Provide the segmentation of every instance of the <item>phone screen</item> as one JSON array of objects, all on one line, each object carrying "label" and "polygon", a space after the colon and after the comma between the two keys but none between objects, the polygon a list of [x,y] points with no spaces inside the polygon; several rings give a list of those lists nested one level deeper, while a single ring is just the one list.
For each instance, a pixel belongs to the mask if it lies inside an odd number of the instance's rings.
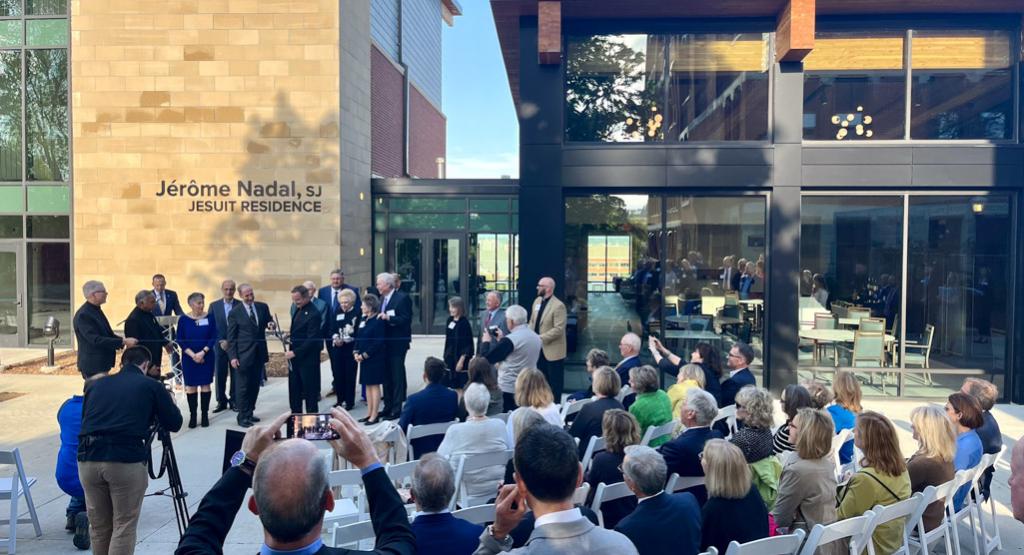
[{"label": "phone screen", "polygon": [[300,438],[308,440],[324,440],[339,439],[338,434],[328,425],[332,415],[328,413],[294,414],[286,421],[286,427],[285,438]]}]

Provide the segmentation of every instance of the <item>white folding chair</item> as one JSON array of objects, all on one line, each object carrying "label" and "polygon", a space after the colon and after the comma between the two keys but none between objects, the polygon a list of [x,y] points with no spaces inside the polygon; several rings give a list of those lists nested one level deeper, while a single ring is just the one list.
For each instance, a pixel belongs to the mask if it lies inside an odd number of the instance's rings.
[{"label": "white folding chair", "polygon": [[[969,526],[970,534],[973,545],[973,554],[980,554],[980,543],[976,531],[979,518],[979,507],[975,501],[972,492],[977,489],[977,483],[980,478],[983,468],[980,462],[977,466],[957,473],[958,483],[952,495],[948,498],[946,507],[950,517],[950,525],[954,552],[958,555],[962,552],[960,541],[959,525],[965,518],[969,519]],[[953,499],[959,489],[967,484],[971,488],[963,502],[963,506],[957,509]]]},{"label": "white folding chair", "polygon": [[[867,511],[863,515],[839,521],[827,526],[820,524],[815,525],[808,535],[807,539],[798,555],[814,555],[818,548],[835,541],[848,540],[848,549],[849,555],[858,555],[862,552],[865,542],[871,542],[871,537],[865,535],[868,524],[875,514],[871,511]],[[844,553],[848,551],[843,549]]]},{"label": "white folding chair", "polygon": [[911,552],[922,553],[931,553],[930,546],[941,537],[944,541],[945,554],[953,554],[950,527],[950,522],[945,507],[950,503],[956,489],[957,479],[955,478],[938,486],[928,486],[921,492],[923,497],[922,504],[926,508],[932,503],[938,502],[943,504],[943,511],[941,523],[930,531],[926,531],[922,513],[913,524],[918,532],[908,537],[908,544]]},{"label": "white folding chair", "polygon": [[495,521],[496,508],[495,504],[486,504],[466,508],[455,511],[451,514],[455,517],[476,524],[483,525]]},{"label": "white folding chair", "polygon": [[634,496],[634,493],[626,486],[625,482],[620,482],[613,484],[606,484],[602,482],[598,484],[594,498],[591,504],[591,508],[598,516],[600,526],[604,527],[604,517],[601,508],[603,503]]},{"label": "white folding chair", "polygon": [[475,504],[463,490],[463,484],[466,473],[486,468],[500,466],[503,470],[513,455],[513,450],[504,450],[488,453],[464,454],[459,456],[455,477],[455,491],[448,509],[454,511],[456,503],[466,508]]},{"label": "white folding chair", "polygon": [[375,539],[375,535],[372,521],[368,520],[344,525],[335,525],[331,530],[331,547],[340,547],[354,545],[357,550],[361,541]]},{"label": "white folding chair", "polygon": [[[419,461],[411,461],[397,464],[388,464],[385,469],[390,481],[395,485],[396,489],[411,488],[412,475]],[[405,506],[408,513],[415,512],[415,503],[407,503]]]},{"label": "white folding chair", "polygon": [[407,427],[406,436],[408,455],[409,460],[416,460],[413,451],[412,444],[413,440],[438,435],[443,436],[452,425],[458,423],[458,419],[453,421],[421,425],[415,425],[411,424]]},{"label": "white folding chair", "polygon": [[737,426],[736,421],[736,409],[735,405],[729,405],[719,409],[718,413],[713,421],[711,425],[713,429],[719,420],[726,420],[730,435],[735,432]]},{"label": "white folding chair", "polygon": [[590,465],[594,456],[597,453],[606,449],[606,445],[605,441],[602,437],[592,436],[584,453],[581,463],[585,474],[589,471]]},{"label": "white folding chair", "polygon": [[500,420],[503,422],[507,423],[509,417],[511,413],[509,412],[504,412],[488,417]]},{"label": "white folding chair", "polygon": [[623,385],[620,389],[620,391],[616,398],[620,403],[628,396],[633,392],[630,385]]},{"label": "white folding chair", "polygon": [[365,511],[365,496],[362,490],[362,474],[360,469],[348,469],[328,472],[328,486],[340,492],[341,498],[335,493],[335,508],[331,511],[324,514],[324,525],[345,525],[358,521],[359,514]]},{"label": "white folding chair", "polygon": [[790,555],[796,553],[803,541],[807,533],[797,528],[792,534],[770,537],[741,544],[736,541],[731,541],[724,555]]},{"label": "white folding chair", "polygon": [[[902,518],[904,523],[903,528],[903,541],[901,546],[897,551],[884,555],[910,555],[909,537],[917,520],[921,517],[927,505],[924,501],[923,493],[917,493],[907,499],[887,506],[875,505],[871,511],[875,514],[867,526],[866,535],[870,538],[877,527],[892,521]],[[867,541],[868,555],[877,555],[872,541]]]},{"label": "white folding chair", "polygon": [[719,555],[717,548],[713,546],[709,546],[707,551],[700,554],[698,555]]},{"label": "white folding chair", "polygon": [[843,429],[833,437],[831,447],[831,452],[835,465],[837,482],[840,482],[845,469],[840,460],[839,450],[846,444],[846,442],[852,439],[853,433],[851,429]]},{"label": "white folding chair", "polygon": [[574,505],[584,505],[588,496],[590,492],[590,483],[583,482],[575,491],[572,500]]},{"label": "white folding chair", "polygon": [[[42,535],[41,528],[32,497],[30,488],[37,482],[37,478],[27,476],[24,469],[19,449],[0,451],[0,465],[13,465],[15,469],[14,476],[0,478],[0,500],[9,500],[9,518],[0,520],[0,525],[9,524],[9,534],[7,538],[0,538],[0,544],[6,544],[8,553],[15,553],[17,530],[17,525],[31,523],[38,538]],[[20,518],[18,506],[20,497],[24,497],[28,508],[29,518]]]},{"label": "white folding chair", "polygon": [[678,424],[675,420],[670,420],[670,421],[658,426],[649,426],[645,432],[641,441],[640,445],[647,446],[654,440],[666,436],[671,436]]},{"label": "white folding chair", "polygon": [[593,401],[593,398],[586,398],[574,401],[566,402],[561,405],[560,418],[563,425],[567,423],[569,417],[576,414],[585,406]]},{"label": "white folding chair", "polygon": [[677,474],[678,473],[672,473],[667,481],[665,490],[670,493],[674,493],[690,489],[694,487],[705,485],[705,476],[688,476],[684,477]]},{"label": "white folding chair", "polygon": [[978,512],[980,527],[979,534],[983,555],[987,555],[993,551],[1002,549],[1001,537],[997,520],[994,496],[990,493],[988,500],[982,500],[980,494],[980,481],[983,477],[986,469],[993,467],[1003,455],[1007,448],[1004,444],[998,453],[985,455],[981,460],[982,471],[979,477],[979,490],[974,492],[979,507]]}]

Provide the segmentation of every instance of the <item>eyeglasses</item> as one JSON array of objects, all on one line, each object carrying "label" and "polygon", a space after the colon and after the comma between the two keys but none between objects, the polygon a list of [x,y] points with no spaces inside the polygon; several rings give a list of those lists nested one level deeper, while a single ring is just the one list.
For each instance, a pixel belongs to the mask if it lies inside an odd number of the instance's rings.
[{"label": "eyeglasses", "polygon": [[741,355],[737,353],[729,353],[728,356],[730,358],[742,358],[742,355]]},{"label": "eyeglasses", "polygon": [[738,403],[735,403],[735,408],[736,410],[740,410],[744,409],[744,406]]}]

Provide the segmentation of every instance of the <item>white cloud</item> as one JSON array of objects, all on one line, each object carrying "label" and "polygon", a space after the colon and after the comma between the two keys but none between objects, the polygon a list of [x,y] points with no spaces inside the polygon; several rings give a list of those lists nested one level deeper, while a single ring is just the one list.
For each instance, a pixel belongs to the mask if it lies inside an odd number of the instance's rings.
[{"label": "white cloud", "polygon": [[448,178],[499,178],[505,175],[518,179],[519,165],[518,153],[513,152],[504,152],[485,158],[470,156],[460,156],[450,152],[446,172]]}]

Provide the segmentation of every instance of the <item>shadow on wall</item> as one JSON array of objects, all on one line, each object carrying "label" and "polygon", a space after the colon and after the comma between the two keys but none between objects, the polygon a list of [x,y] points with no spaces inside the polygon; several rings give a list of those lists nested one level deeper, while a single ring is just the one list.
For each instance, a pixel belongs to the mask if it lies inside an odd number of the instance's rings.
[{"label": "shadow on wall", "polygon": [[[282,91],[277,94],[273,117],[268,119],[255,114],[248,118],[248,132],[242,140],[248,157],[237,168],[237,176],[230,184],[235,209],[224,214],[210,231],[218,245],[223,245],[220,253],[213,249],[203,268],[190,268],[189,277],[197,282],[213,281],[218,291],[221,280],[229,279],[253,285],[258,300],[269,303],[271,312],[279,315],[283,326],[288,326],[291,288],[309,279],[323,286],[331,270],[338,265],[340,237],[338,114],[334,111],[325,114],[316,121],[307,121],[304,116],[311,110],[302,110],[291,103],[287,93]],[[256,196],[257,185],[272,185],[276,181],[280,194]]]}]

